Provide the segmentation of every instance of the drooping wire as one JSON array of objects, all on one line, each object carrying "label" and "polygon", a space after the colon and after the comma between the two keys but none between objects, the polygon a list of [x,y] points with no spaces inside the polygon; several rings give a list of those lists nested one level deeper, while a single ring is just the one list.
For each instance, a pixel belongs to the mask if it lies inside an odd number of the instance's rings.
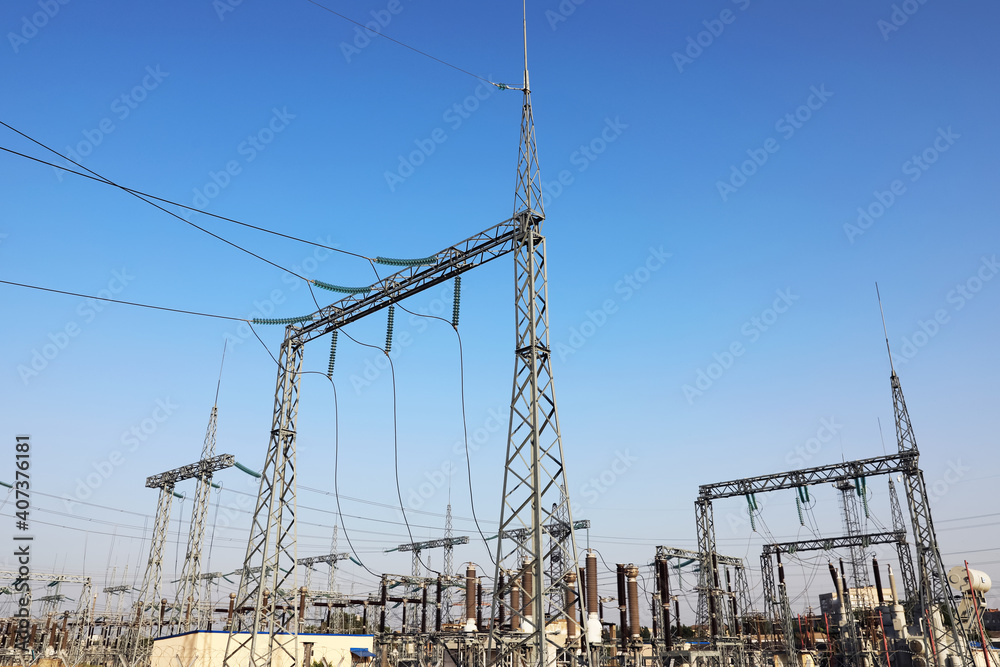
[{"label": "drooping wire", "polygon": [[272,266],[288,273],[308,283],[308,279],[294,271],[286,268],[259,255],[182,217],[145,197],[123,187],[90,169],[61,154],[61,153],[0,120],[0,124],[28,140],[69,162],[85,170],[110,185],[114,186],[161,211],[223,242]]},{"label": "drooping wire", "polygon": [[[367,256],[305,239],[248,223],[222,215],[213,213],[122,185],[116,186],[121,189],[133,194],[145,197],[187,210],[268,234],[310,245],[346,255],[368,260]],[[38,163],[106,185],[117,185],[107,180],[90,174],[85,173],[7,148],[0,146],[0,150]]]},{"label": "drooping wire", "polygon": [[[496,563],[488,543],[488,539],[482,529],[478,519],[475,504],[471,468],[471,462],[468,437],[467,412],[466,407],[464,377],[464,348],[461,334],[456,324],[451,324],[456,335],[459,347],[460,365],[460,383],[461,405],[463,428],[463,434],[468,484],[471,510],[476,528],[486,548],[487,553],[494,567]],[[401,310],[415,316],[438,320],[448,325],[448,321],[443,318],[429,314],[419,314],[411,311],[399,304]],[[456,281],[460,280],[460,276],[456,276]]]},{"label": "drooping wire", "polygon": [[510,89],[515,90],[522,90],[522,88],[500,83],[495,83],[485,78],[447,62],[409,45],[398,40],[388,36],[381,32],[370,28],[366,25],[350,18],[314,0],[308,0],[306,1],[322,9],[364,29],[376,36],[382,37],[416,53],[431,59],[439,63],[480,80],[485,82],[502,90]]},{"label": "drooping wire", "polygon": [[249,322],[245,318],[241,318],[159,306],[84,294],[33,285],[5,280],[0,280],[0,284],[4,284],[42,291],[119,304],[177,313],[221,319],[244,322]]}]

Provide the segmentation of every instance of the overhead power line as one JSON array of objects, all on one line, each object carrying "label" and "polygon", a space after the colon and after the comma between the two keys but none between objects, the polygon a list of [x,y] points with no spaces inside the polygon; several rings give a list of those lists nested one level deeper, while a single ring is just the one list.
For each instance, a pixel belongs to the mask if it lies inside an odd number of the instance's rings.
[{"label": "overhead power line", "polygon": [[212,213],[168,199],[122,185],[113,184],[105,179],[82,172],[4,147],[0,146],[0,150],[38,163],[106,185],[112,185],[133,194],[149,198],[197,213],[276,236],[299,242],[368,261],[373,261],[373,259],[361,254],[341,249],[248,223],[222,215]]}]

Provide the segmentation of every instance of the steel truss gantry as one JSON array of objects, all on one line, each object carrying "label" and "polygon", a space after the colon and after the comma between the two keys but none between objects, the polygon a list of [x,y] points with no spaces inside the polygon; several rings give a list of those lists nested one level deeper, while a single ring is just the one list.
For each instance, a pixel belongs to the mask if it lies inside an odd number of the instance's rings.
[{"label": "steel truss gantry", "polygon": [[[435,255],[431,264],[412,265],[348,295],[303,320],[287,325],[279,356],[271,436],[263,470],[224,660],[225,667],[264,667],[274,660],[296,660],[297,630],[294,600],[296,523],[295,512],[296,421],[304,345],[351,323],[509,253],[515,254],[516,337],[514,385],[500,529],[526,528],[531,537],[505,552],[503,533],[498,539],[498,570],[510,568],[509,555],[525,548],[533,559],[532,567],[539,590],[535,600],[535,618],[543,618],[544,602],[565,589],[564,579],[544,580],[543,564],[557,549],[568,573],[578,569],[572,528],[548,553],[542,550],[549,518],[560,518],[559,525],[572,524],[552,384],[548,338],[547,288],[544,237],[540,234],[543,217],[530,96],[525,79],[519,164],[514,216]],[[541,628],[517,635],[517,647],[535,647],[537,665],[547,642]],[[494,604],[506,605],[501,591],[496,591]],[[515,569],[520,573],[524,565],[518,562]],[[554,504],[552,512],[542,502]]]},{"label": "steel truss gantry", "polygon": [[[145,487],[160,489],[148,561],[142,585],[135,603],[135,614],[129,634],[123,659],[129,667],[143,662],[150,647],[146,642],[150,636],[150,630],[154,622],[155,611],[159,606],[159,598],[162,581],[162,565],[163,553],[168,533],[171,505],[174,496],[182,497],[174,491],[176,483],[233,466],[235,462],[233,455],[223,454],[156,475],[147,478]],[[147,609],[154,613],[147,613]]]},{"label": "steel truss gantry", "polygon": [[[903,572],[913,572],[912,555],[907,542],[905,530],[895,530],[890,532],[882,532],[779,543],[770,543],[763,546],[761,558],[761,572],[765,603],[769,609],[769,617],[774,619],[773,606],[778,599],[774,582],[772,556],[776,554],[793,554],[806,551],[830,551],[840,549],[849,549],[853,547],[866,547],[881,544],[895,544],[900,567]],[[914,589],[909,589],[904,575],[904,588],[907,601],[916,593]],[[895,603],[904,604],[898,599]]]},{"label": "steel truss gantry", "polygon": [[[656,549],[656,561],[667,560],[673,558],[699,562],[698,604],[696,624],[718,624],[715,634],[726,634],[737,636],[743,633],[745,629],[739,618],[750,613],[752,604],[745,562],[742,558],[718,554],[713,551],[694,551],[658,545]],[[731,579],[728,569],[725,573],[726,587],[722,588],[719,566],[731,567],[734,575]],[[661,606],[658,622],[665,632],[670,632]],[[721,598],[727,598],[728,604],[721,604]]]},{"label": "steel truss gantry", "polygon": [[[180,615],[180,625],[184,632],[194,629],[202,628],[202,605],[200,604],[202,555],[212,482],[213,472],[230,467],[236,463],[230,456],[227,464],[219,467],[204,466],[199,469],[185,559],[175,601],[174,615]],[[215,455],[217,420],[218,412],[217,408],[218,390],[215,403],[212,408],[201,454],[200,461],[211,461]]]}]

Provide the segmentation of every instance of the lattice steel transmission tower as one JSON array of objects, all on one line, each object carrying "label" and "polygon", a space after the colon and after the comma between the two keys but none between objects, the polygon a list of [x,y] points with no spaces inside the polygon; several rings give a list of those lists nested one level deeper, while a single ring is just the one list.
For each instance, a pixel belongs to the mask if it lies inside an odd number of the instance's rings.
[{"label": "lattice steel transmission tower", "polygon": [[[852,537],[864,534],[861,523],[857,495],[864,492],[859,480],[841,480],[834,485],[841,493],[841,504],[846,537]],[[863,543],[851,543],[849,550],[851,569],[851,581],[855,588],[863,588],[870,584],[867,564],[866,551]]]},{"label": "lattice steel transmission tower", "polygon": [[[147,479],[146,487],[159,489],[159,494],[147,565],[139,594],[135,602],[135,610],[125,647],[124,660],[129,667],[136,665],[143,661],[150,647],[144,643],[150,636],[156,610],[159,606],[159,597],[162,580],[162,559],[168,531],[172,501],[175,496],[182,497],[174,491],[176,480],[172,477],[153,476]],[[154,614],[147,613],[147,605]]]},{"label": "lattice steel transmission tower", "polygon": [[[515,366],[499,532],[497,539],[493,617],[516,619],[524,632],[517,634],[502,634],[497,620],[490,624],[490,643],[498,652],[494,659],[501,663],[514,651],[530,666],[547,664],[559,649],[546,635],[546,624],[565,617],[567,624],[578,610],[568,609],[558,602],[569,588],[564,574],[554,578],[546,564],[556,558],[566,574],[579,571],[553,382],[549,341],[547,279],[545,240],[540,230],[544,214],[528,73],[525,20],[525,59],[522,114],[514,214],[517,230],[514,244],[516,321]],[[508,596],[515,584],[528,596],[527,604],[512,604]],[[563,539],[552,539],[551,527],[568,526]],[[582,657],[589,664],[589,651],[584,650]],[[518,558],[526,552],[528,559]],[[567,641],[567,649],[575,648]]]},{"label": "lattice steel transmission tower", "polygon": [[[917,465],[904,473],[903,478],[914,535],[919,583],[919,612],[930,627],[928,633],[933,635],[933,641],[926,646],[927,655],[934,656],[939,666],[944,666],[948,652],[961,663],[970,666],[975,664],[971,648],[959,618],[956,602],[951,592],[933,524],[927,490],[922,470]],[[899,454],[909,453],[918,461],[919,452],[899,379],[894,369],[883,313],[882,318],[891,372],[890,377]],[[882,309],[879,295],[880,314]]]},{"label": "lattice steel transmission tower", "polygon": [[[452,586],[446,586],[442,594],[443,617],[443,622],[448,623],[452,622]],[[450,543],[444,547],[443,570],[445,577],[451,577],[454,573],[454,546]],[[449,499],[446,509],[444,539],[449,540],[454,537],[453,530],[452,507]]]},{"label": "lattice steel transmission tower", "polygon": [[900,533],[904,536],[903,540],[897,544],[897,553],[899,565],[904,586],[905,604],[908,611],[912,613],[914,605],[918,602],[918,591],[910,547],[905,539],[906,529],[906,524],[892,476],[889,476],[888,481],[890,505],[891,510],[893,530]]},{"label": "lattice steel transmission tower", "polygon": [[[296,338],[296,331],[289,325],[279,353],[274,410],[268,451],[260,478],[260,487],[255,508],[224,659],[225,667],[262,667],[271,665],[272,661],[297,663],[297,613],[276,613],[279,609],[296,610],[298,603],[295,579],[297,524],[295,518],[296,466],[295,433],[304,344]],[[258,641],[258,632],[267,633],[267,641]]]},{"label": "lattice steel transmission tower", "polygon": [[[200,601],[202,550],[209,507],[213,471],[207,467],[199,472],[192,512],[186,554],[175,602],[175,613],[181,614],[180,624],[183,631],[201,628],[202,612]],[[215,456],[217,418],[218,414],[217,407],[218,395],[221,384],[221,370],[215,398],[202,448],[200,460],[207,461]],[[225,347],[222,355],[224,363]]]}]

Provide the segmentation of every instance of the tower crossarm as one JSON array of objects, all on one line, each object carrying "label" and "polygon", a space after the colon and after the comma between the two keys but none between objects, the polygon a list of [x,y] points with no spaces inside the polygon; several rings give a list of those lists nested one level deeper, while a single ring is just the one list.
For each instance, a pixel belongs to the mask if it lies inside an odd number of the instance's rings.
[{"label": "tower crossarm", "polygon": [[832,464],[804,469],[699,486],[699,499],[712,500],[749,494],[790,489],[822,483],[857,479],[855,478],[898,473],[911,473],[917,469],[918,455],[916,451],[904,451],[897,454]]},{"label": "tower crossarm", "polygon": [[[662,546],[656,546],[656,559],[680,558],[694,560],[699,560],[702,555],[698,552],[677,548]],[[734,567],[745,567],[744,559],[737,557],[733,557],[717,554],[716,557],[718,564]]]},{"label": "tower crossarm", "polygon": [[402,544],[395,548],[386,551],[421,551],[429,549],[445,547],[469,543],[469,536],[458,536],[460,537],[446,538],[414,543]]},{"label": "tower crossarm", "polygon": [[288,327],[289,336],[296,345],[301,345],[399,301],[437,285],[476,267],[513,252],[520,221],[512,217],[436,254],[436,263],[428,266],[412,266],[383,278],[370,286],[370,290],[349,295],[313,314],[311,321]]},{"label": "tower crossarm", "polygon": [[297,559],[296,563],[297,565],[310,566],[319,563],[324,563],[332,565],[341,560],[345,560],[350,558],[350,554],[345,552],[346,553],[337,553],[320,556],[309,557]]},{"label": "tower crossarm", "polygon": [[162,473],[148,477],[145,486],[149,488],[162,488],[167,485],[172,485],[184,480],[199,477],[205,474],[209,475],[235,465],[235,457],[230,454],[224,454],[190,464]]},{"label": "tower crossarm", "polygon": [[877,544],[889,544],[905,542],[906,536],[904,531],[895,531],[891,532],[884,532],[791,542],[766,544],[763,547],[763,554],[768,555],[779,553],[786,553],[790,554],[802,551],[814,551],[847,548],[854,546],[865,546]]}]

